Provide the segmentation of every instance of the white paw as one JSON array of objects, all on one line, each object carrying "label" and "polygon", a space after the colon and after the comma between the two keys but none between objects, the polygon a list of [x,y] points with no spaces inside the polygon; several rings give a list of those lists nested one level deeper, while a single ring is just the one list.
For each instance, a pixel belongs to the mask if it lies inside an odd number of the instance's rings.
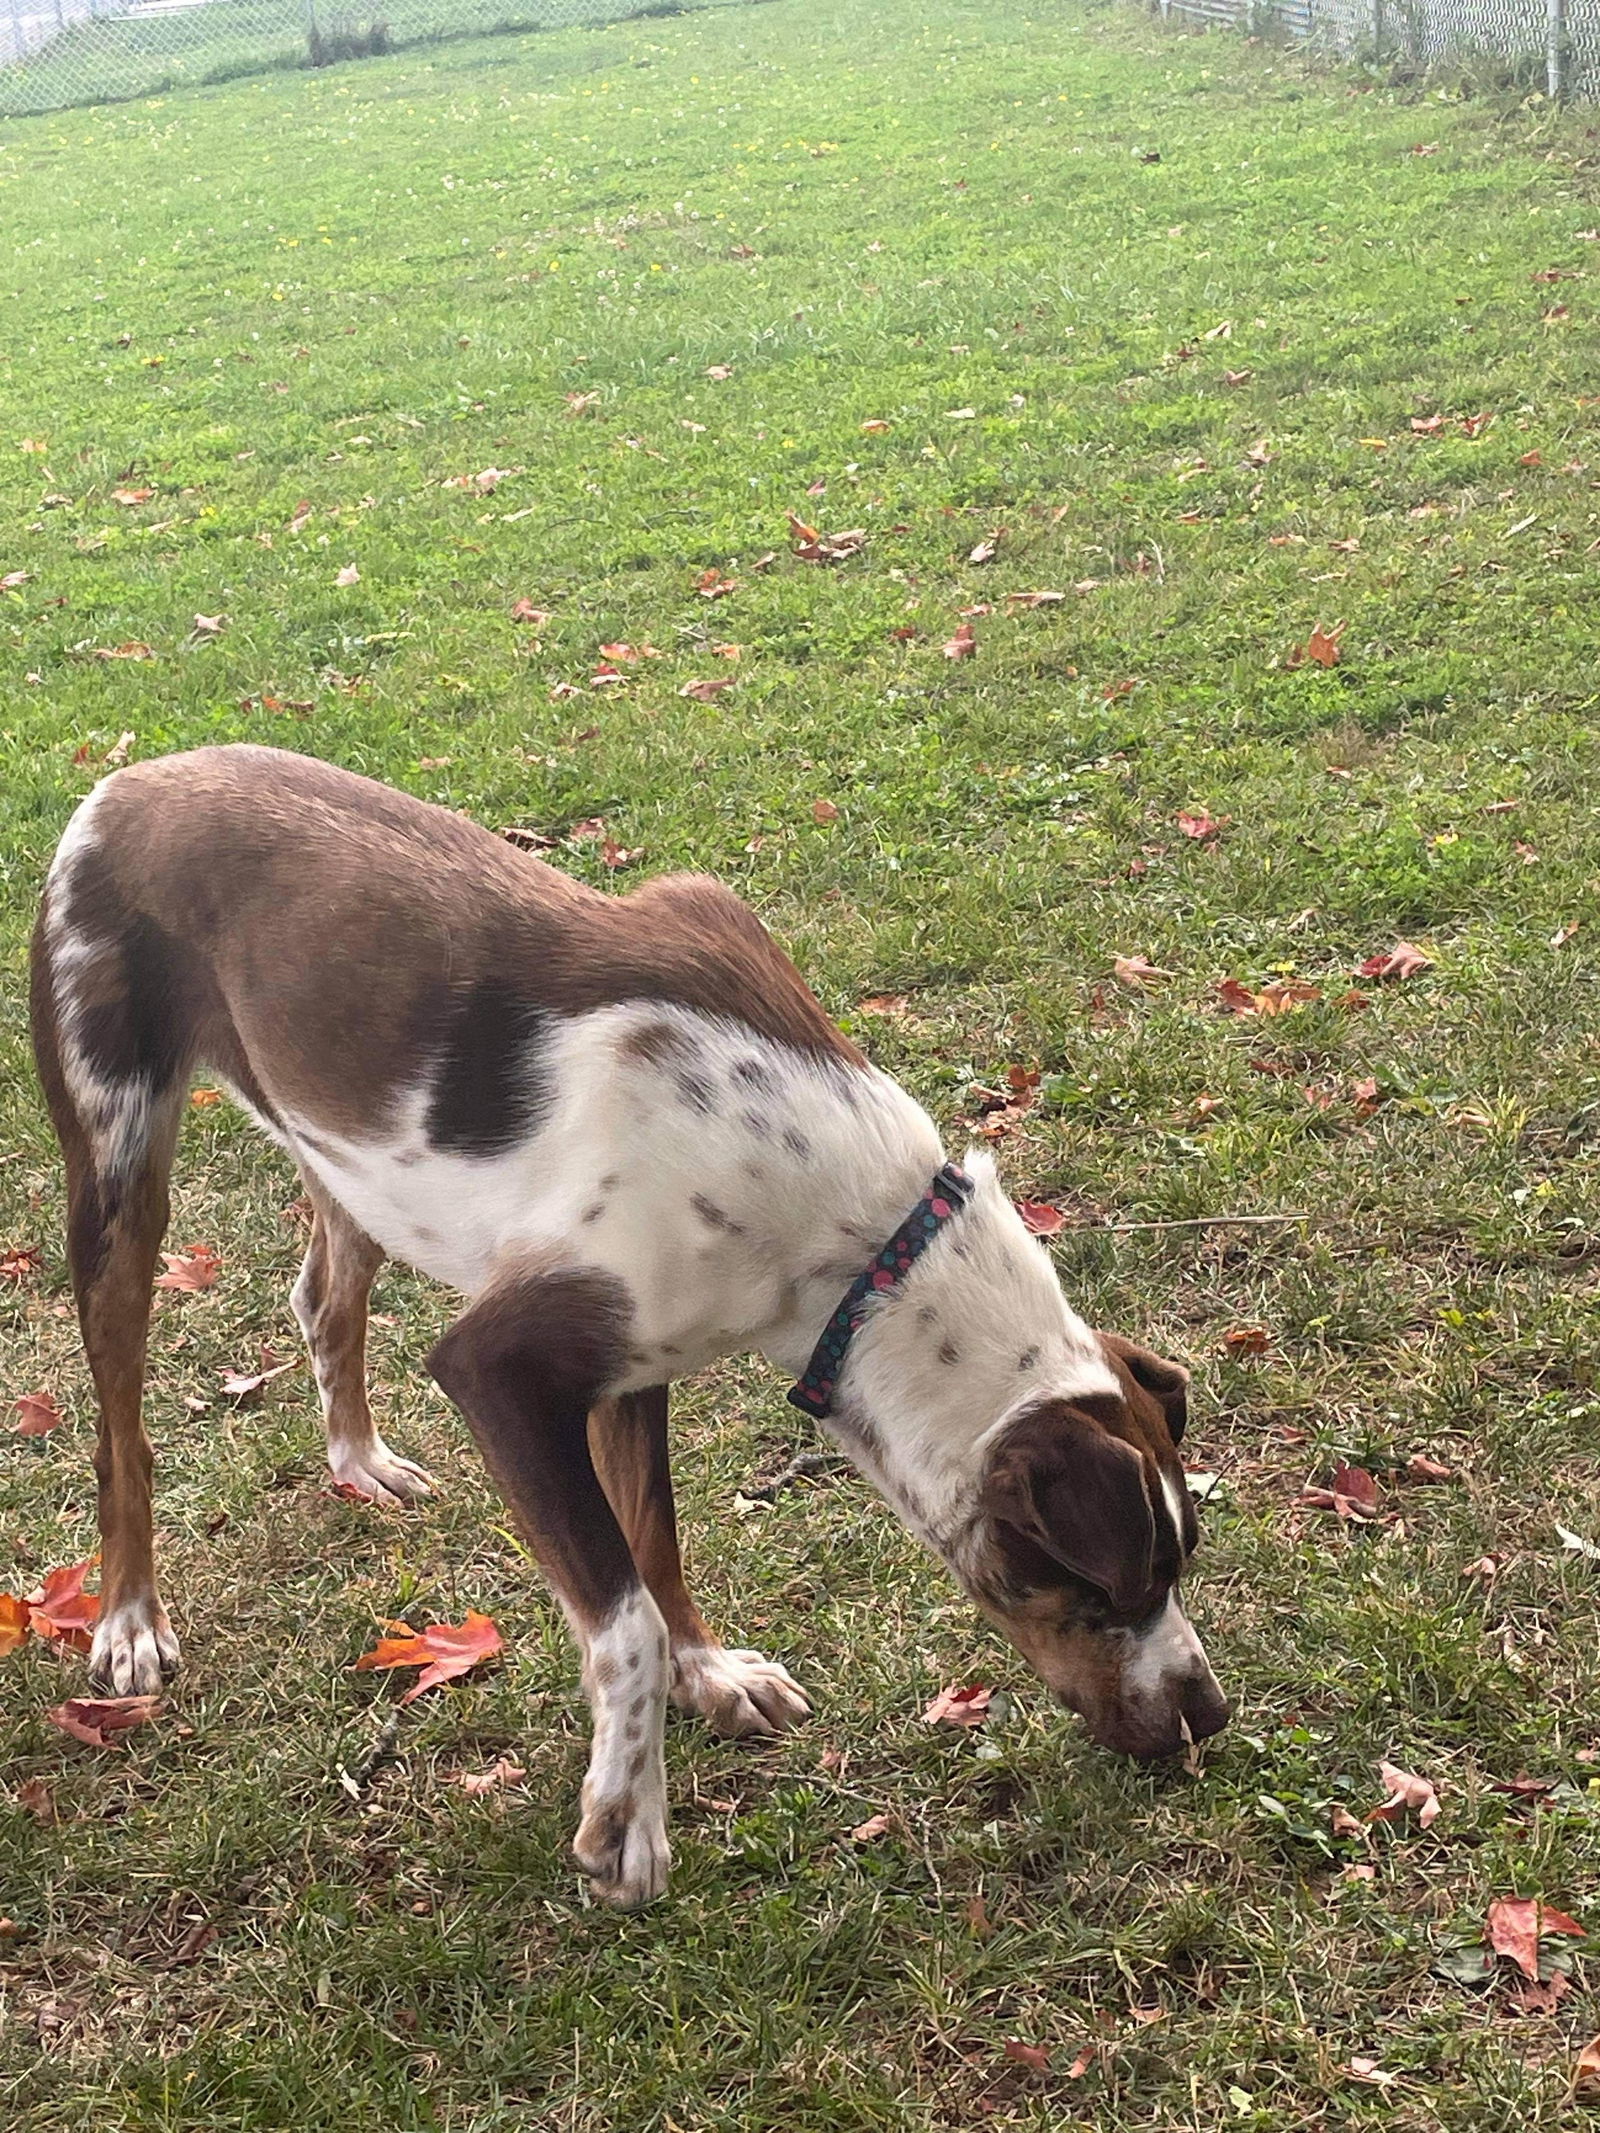
[{"label": "white paw", "polygon": [[595,1897],[618,1908],[634,1908],[658,1899],[666,1890],[671,1860],[664,1810],[658,1802],[645,1802],[625,1796],[586,1809],[573,1846],[580,1867],[589,1875]]},{"label": "white paw", "polygon": [[156,1694],[177,1671],[181,1663],[180,1646],[163,1609],[153,1598],[147,1602],[130,1602],[102,1615],[95,1626],[87,1667],[93,1683],[119,1696]]},{"label": "white paw", "polygon": [[361,1448],[330,1447],[329,1465],[336,1484],[352,1488],[382,1505],[403,1505],[431,1495],[436,1485],[424,1469],[392,1452],[380,1437]]},{"label": "white paw", "polygon": [[672,1696],[679,1708],[694,1710],[721,1734],[730,1737],[782,1733],[812,1715],[808,1698],[784,1667],[756,1651],[706,1647],[680,1649],[673,1654],[675,1677]]}]

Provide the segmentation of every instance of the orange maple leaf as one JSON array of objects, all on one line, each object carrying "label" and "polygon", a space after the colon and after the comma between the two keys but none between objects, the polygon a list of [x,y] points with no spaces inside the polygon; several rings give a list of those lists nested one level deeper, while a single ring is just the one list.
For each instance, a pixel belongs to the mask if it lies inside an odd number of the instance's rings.
[{"label": "orange maple leaf", "polygon": [[424,1669],[416,1683],[399,1700],[404,1705],[431,1687],[462,1675],[503,1649],[503,1640],[493,1620],[469,1608],[461,1625],[437,1624],[418,1632],[402,1621],[385,1624],[392,1633],[356,1661],[358,1672],[416,1665]]}]

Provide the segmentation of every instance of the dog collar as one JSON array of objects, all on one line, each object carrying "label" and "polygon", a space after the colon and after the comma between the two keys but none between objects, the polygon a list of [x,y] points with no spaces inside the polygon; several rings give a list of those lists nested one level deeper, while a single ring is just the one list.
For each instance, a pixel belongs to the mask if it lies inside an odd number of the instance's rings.
[{"label": "dog collar", "polygon": [[788,1401],[819,1419],[832,1411],[833,1396],[851,1340],[865,1318],[871,1299],[897,1288],[944,1224],[959,1212],[974,1192],[973,1180],[958,1166],[949,1162],[937,1172],[927,1192],[852,1285],[829,1320],[803,1374],[787,1394]]}]

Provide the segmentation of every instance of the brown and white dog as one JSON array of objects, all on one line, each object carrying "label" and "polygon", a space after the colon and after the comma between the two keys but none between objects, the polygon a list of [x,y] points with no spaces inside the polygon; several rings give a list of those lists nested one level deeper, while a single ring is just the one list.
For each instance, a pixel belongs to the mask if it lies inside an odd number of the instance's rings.
[{"label": "brown and white dog", "polygon": [[[50,872],[35,938],[32,1009],[39,1070],[67,1161],[70,1267],[98,1400],[102,1605],[90,1667],[116,1693],[155,1691],[179,1661],[152,1562],[151,1449],[140,1418],[151,1283],[168,1213],[167,1181],[191,1069],[203,1063],[296,1161],[316,1217],[292,1300],[316,1369],[333,1475],[385,1502],[426,1495],[430,1479],[377,1434],[363,1380],[367,1294],[386,1253],[465,1293],[470,1303],[432,1352],[429,1369],[465,1415],[580,1642],[594,1731],[576,1853],[602,1897],[633,1904],[661,1894],[668,1870],[662,1728],[668,1696],[731,1735],[783,1730],[808,1714],[806,1697],[780,1664],[719,1643],[682,1581],[667,1451],[667,1381],[752,1349],[817,1387],[819,1335],[844,1323],[811,1404],[840,1446],[1100,1742],[1141,1756],[1223,1726],[1228,1708],[1176,1595],[1197,1532],[1176,1448],[1185,1416],[1185,1371],[1078,1319],[982,1155],[951,1172],[927,1114],[838,1032],[750,910],[707,878],[661,878],[620,899],[593,892],[461,817],[312,759],[240,745],[143,762],[108,777],[73,815]],[[940,1178],[957,1183],[887,1275],[884,1249]],[[850,1316],[839,1298],[860,1276],[871,1294]]]}]

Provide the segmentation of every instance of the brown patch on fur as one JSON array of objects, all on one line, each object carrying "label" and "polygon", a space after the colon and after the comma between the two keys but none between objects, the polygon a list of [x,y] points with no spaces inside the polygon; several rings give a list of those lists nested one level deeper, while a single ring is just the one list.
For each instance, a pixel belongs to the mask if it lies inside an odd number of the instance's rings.
[{"label": "brown patch on fur", "polygon": [[940,1362],[948,1367],[954,1365],[960,1361],[960,1351],[952,1342],[946,1340],[941,1343],[938,1353]]},{"label": "brown patch on fur", "polygon": [[[624,1000],[660,1000],[745,1026],[764,1039],[848,1068],[862,1063],[752,912],[726,887],[700,876],[661,877],[619,899],[588,888],[456,814],[308,757],[239,744],[158,758],[117,771],[97,803],[94,847],[109,896],[161,939],[178,943],[192,973],[172,1003],[176,1039],[247,1094],[341,1134],[373,1131],[393,1097],[444,1051],[471,1003],[493,994],[528,1017],[573,1015]],[[634,1036],[635,1057],[676,1052],[679,1033],[659,1023]]]}]

